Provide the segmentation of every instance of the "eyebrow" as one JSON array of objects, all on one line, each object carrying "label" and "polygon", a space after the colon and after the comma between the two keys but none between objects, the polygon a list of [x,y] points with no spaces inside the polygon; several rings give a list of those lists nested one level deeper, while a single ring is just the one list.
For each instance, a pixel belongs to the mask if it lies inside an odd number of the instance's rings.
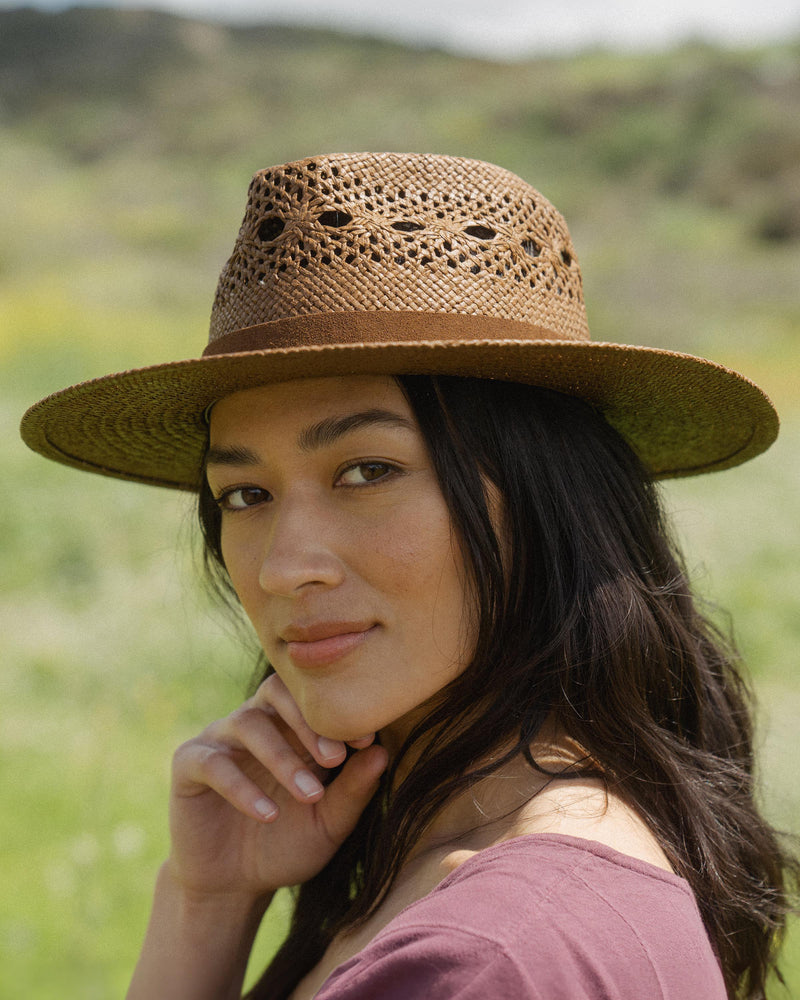
[{"label": "eyebrow", "polygon": [[[387,410],[375,408],[336,417],[328,417],[306,427],[298,434],[298,445],[303,452],[311,452],[331,445],[345,435],[364,427],[378,425],[395,426],[407,430],[414,430],[414,425],[411,420],[397,413]],[[235,446],[213,446],[209,448],[206,457],[206,465],[237,466],[247,466],[258,465],[261,461],[259,454],[248,447]]]},{"label": "eyebrow", "polygon": [[374,408],[337,417],[326,418],[304,429],[298,436],[298,444],[302,451],[308,452],[329,446],[346,434],[366,426],[380,425],[397,426],[407,430],[413,430],[413,423],[407,418],[389,410]]},{"label": "eyebrow", "polygon": [[250,466],[259,464],[259,457],[252,449],[236,446],[211,446],[207,452],[205,462],[206,466],[212,465],[229,466]]}]

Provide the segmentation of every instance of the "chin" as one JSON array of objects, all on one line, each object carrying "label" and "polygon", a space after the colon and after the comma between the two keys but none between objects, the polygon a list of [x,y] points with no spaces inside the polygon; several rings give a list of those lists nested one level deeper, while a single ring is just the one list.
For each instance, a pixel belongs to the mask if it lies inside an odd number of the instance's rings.
[{"label": "chin", "polygon": [[380,726],[376,726],[375,720],[362,713],[343,712],[333,714],[329,707],[316,712],[310,708],[302,710],[304,717],[311,728],[321,736],[345,742],[358,739],[378,732]]},{"label": "chin", "polygon": [[396,721],[396,717],[385,712],[367,712],[364,705],[360,711],[352,711],[352,705],[344,708],[340,712],[332,711],[330,705],[317,712],[310,707],[302,713],[311,728],[321,736],[345,742],[357,740],[369,735],[376,734]]}]

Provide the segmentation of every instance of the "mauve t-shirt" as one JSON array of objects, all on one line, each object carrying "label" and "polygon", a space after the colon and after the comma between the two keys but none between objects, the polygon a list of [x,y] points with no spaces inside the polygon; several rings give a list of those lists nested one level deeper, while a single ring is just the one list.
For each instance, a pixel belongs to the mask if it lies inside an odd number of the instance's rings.
[{"label": "mauve t-shirt", "polygon": [[687,881],[598,843],[566,836],[541,834],[519,837],[478,853],[449,874],[431,893],[404,909],[362,951],[334,971],[317,994],[317,1000],[452,1000],[681,1000],[727,1000],[722,975]]}]

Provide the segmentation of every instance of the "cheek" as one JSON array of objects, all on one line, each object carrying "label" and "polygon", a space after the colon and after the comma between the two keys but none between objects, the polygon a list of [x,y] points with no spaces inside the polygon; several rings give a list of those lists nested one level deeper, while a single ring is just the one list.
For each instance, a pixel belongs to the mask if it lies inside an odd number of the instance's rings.
[{"label": "cheek", "polygon": [[469,623],[474,619],[472,589],[458,542],[452,531],[447,511],[433,510],[428,517],[417,516],[404,525],[402,530],[385,538],[386,545],[381,554],[385,571],[384,580],[394,596],[407,603],[410,619],[415,623],[416,639],[432,637],[436,646],[452,651],[454,645],[472,648],[474,630]]},{"label": "cheek", "polygon": [[220,548],[227,574],[233,588],[243,608],[247,611],[249,605],[257,598],[259,590],[258,580],[259,572],[259,563],[254,545],[243,544],[241,540],[236,538],[235,532],[223,529],[221,536]]},{"label": "cheek", "polygon": [[417,594],[421,585],[427,585],[441,576],[446,567],[453,562],[451,547],[449,522],[439,511],[411,510],[400,512],[387,524],[371,547],[368,557],[381,565],[386,575],[392,578],[398,590]]}]

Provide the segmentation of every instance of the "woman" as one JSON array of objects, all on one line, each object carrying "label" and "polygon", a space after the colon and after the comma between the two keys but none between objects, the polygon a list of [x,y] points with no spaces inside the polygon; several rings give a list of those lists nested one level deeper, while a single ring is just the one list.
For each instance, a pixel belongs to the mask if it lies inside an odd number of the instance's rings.
[{"label": "woman", "polygon": [[150,924],[129,997],[239,997],[254,933],[277,888],[300,886],[289,936],[250,996],[260,998],[529,997],[538,999],[761,997],[787,911],[787,882],[797,869],[753,804],[751,715],[734,654],[699,612],[668,536],[652,479],[730,467],[763,452],[778,432],[774,409],[753,383],[708,361],[660,350],[590,342],[574,250],[562,217],[527,183],[493,165],[441,156],[340,153],[257,173],[234,252],[220,278],[205,357],[107,377],[65,390],[30,409],[22,424],[29,445],[58,461],[114,476],[197,490],[208,563],[251,620],[268,664],[251,698],[176,751],[171,799],[171,853],[159,874]]}]

